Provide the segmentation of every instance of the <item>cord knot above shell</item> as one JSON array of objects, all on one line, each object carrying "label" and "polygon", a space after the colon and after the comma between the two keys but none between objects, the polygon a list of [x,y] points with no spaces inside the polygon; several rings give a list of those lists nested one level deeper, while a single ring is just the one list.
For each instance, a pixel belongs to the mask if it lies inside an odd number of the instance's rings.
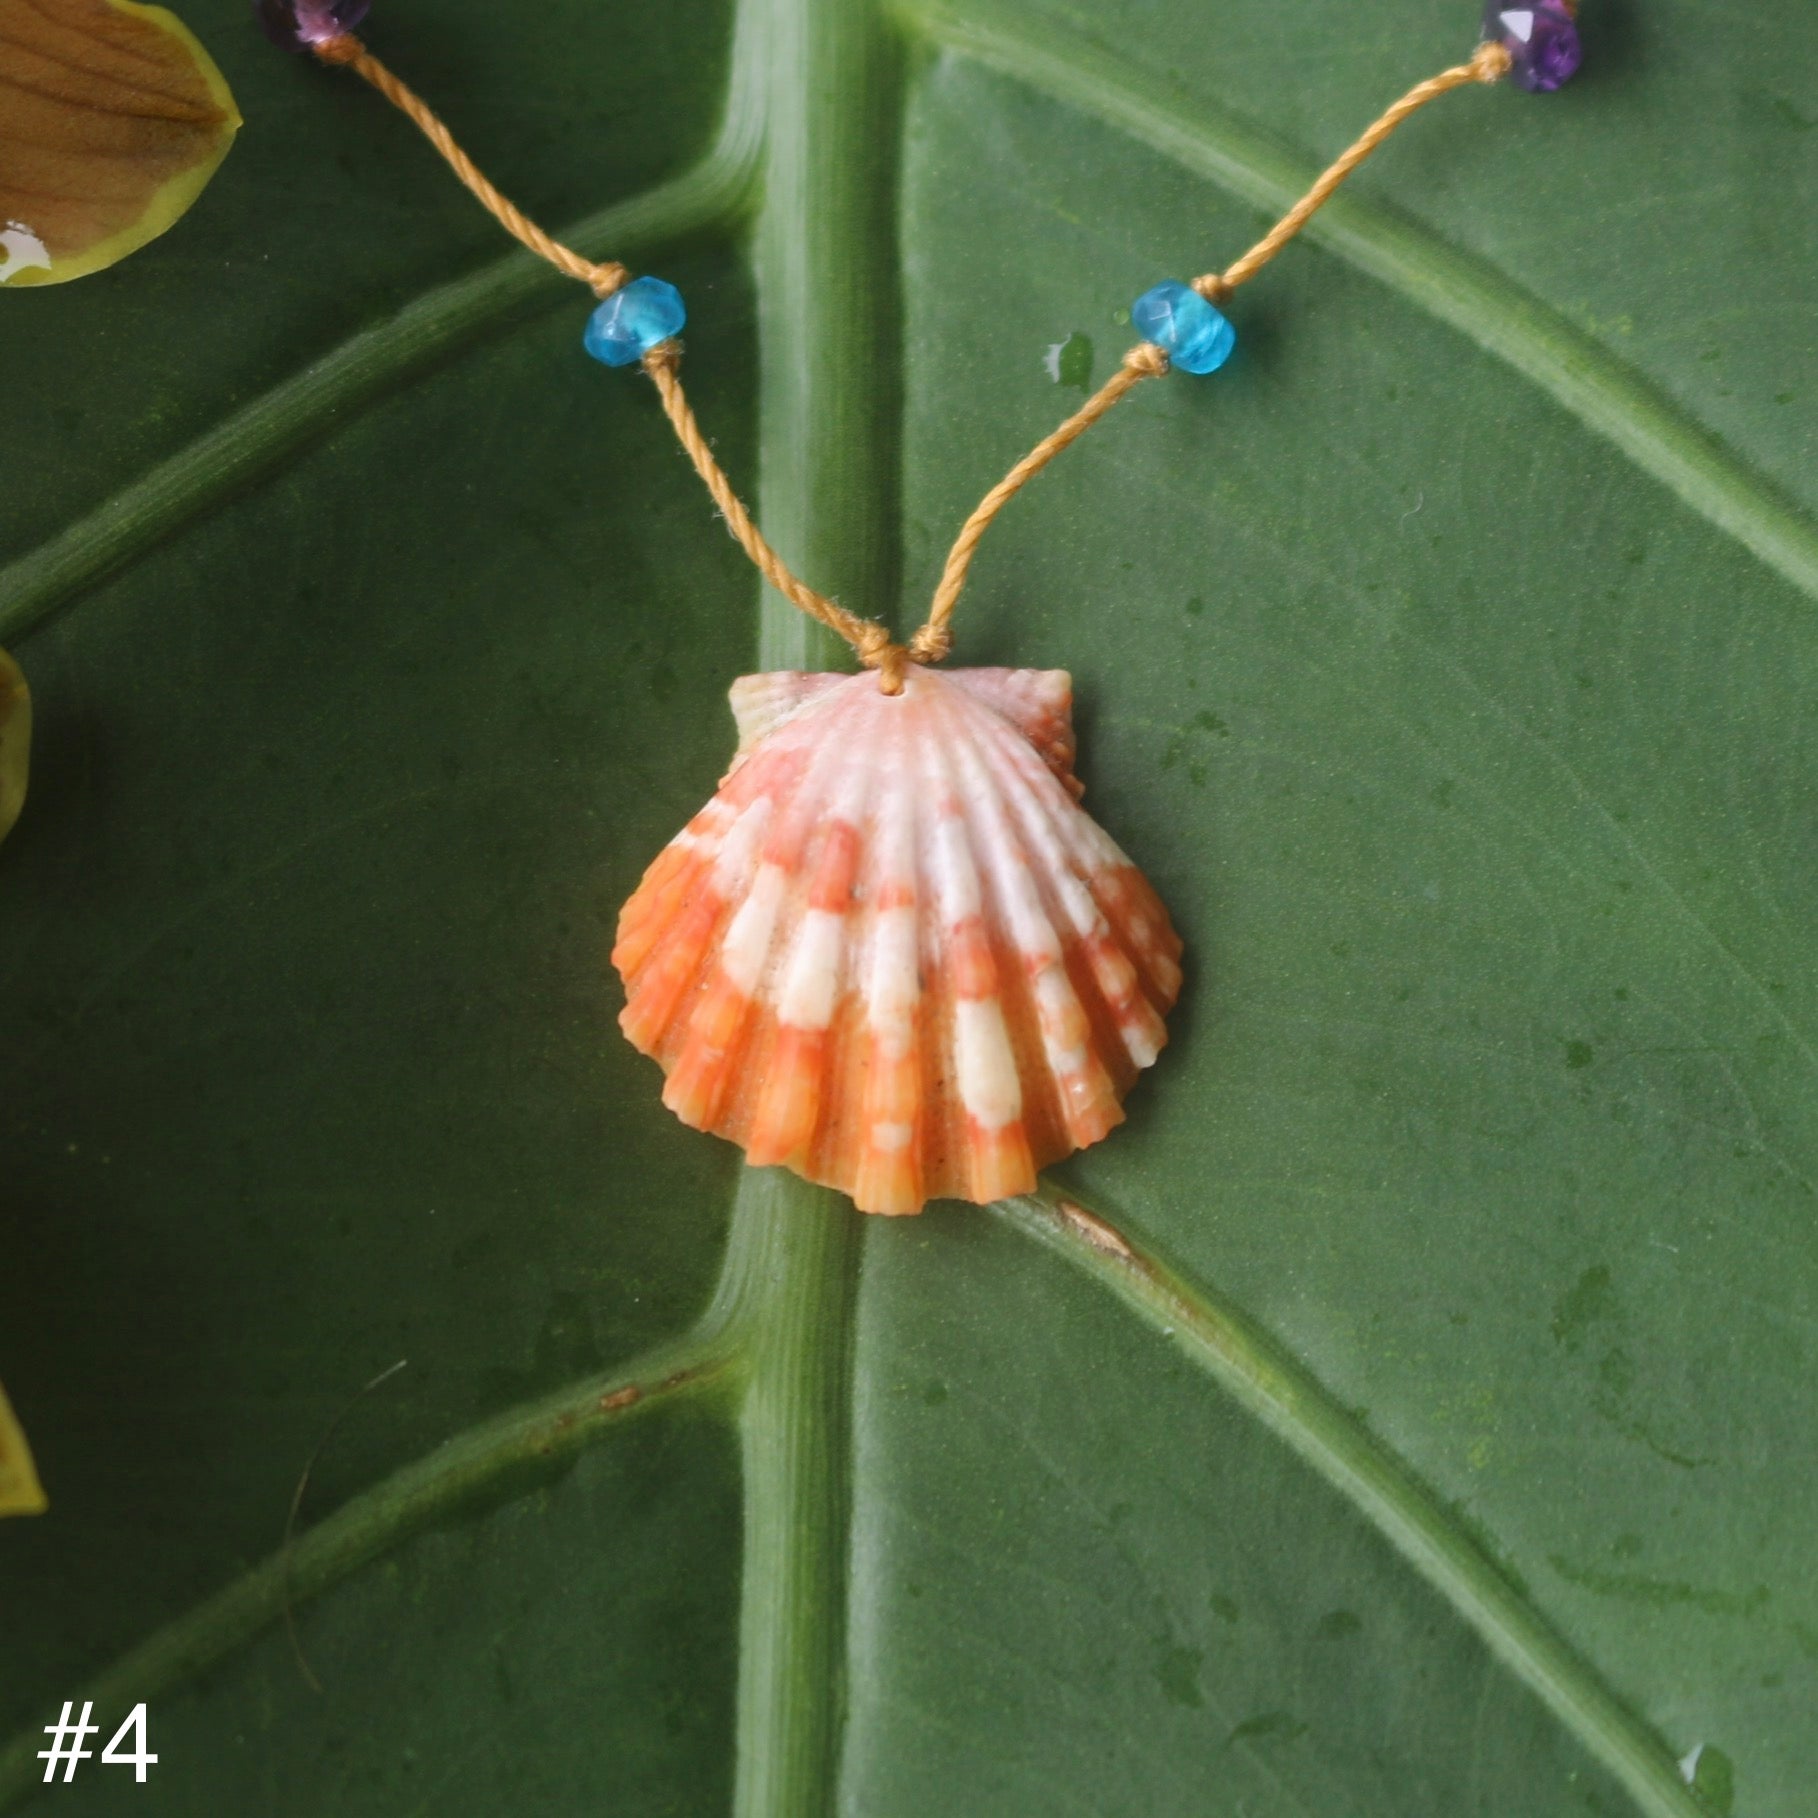
[{"label": "cord knot above shell", "polygon": [[1166,1041],[1163,1018],[1179,993],[1181,944],[1148,882],[1078,804],[1070,677],[1059,671],[976,669],[939,673],[911,666],[894,696],[868,675],[778,673],[741,678],[730,691],[741,743],[720,791],[655,861],[622,912],[613,959],[627,986],[624,1033],[665,1069],[664,1102],[686,1122],[738,1142],[752,1164],[779,1164],[848,1193],[863,1211],[912,1214],[935,1196],[987,1202],[1034,1189],[1036,1169],[1103,1138],[1122,1118],[1121,1098]]}]

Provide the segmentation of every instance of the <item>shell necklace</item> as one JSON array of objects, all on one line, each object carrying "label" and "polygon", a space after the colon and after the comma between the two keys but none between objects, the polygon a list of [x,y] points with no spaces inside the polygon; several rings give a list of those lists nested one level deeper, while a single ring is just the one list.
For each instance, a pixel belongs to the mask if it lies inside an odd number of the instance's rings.
[{"label": "shell necklace", "polygon": [[1152,286],[1129,310],[1140,339],[1108,383],[1010,470],[968,517],[951,550],[925,622],[906,643],[806,585],[762,536],[700,432],[679,378],[684,300],[665,280],[585,258],[545,233],[486,180],[433,111],[354,37],[368,0],[255,0],[263,23],[277,42],[353,71],[412,119],[467,187],[515,238],[598,296],[583,346],[608,367],[640,365],[735,538],[778,592],[851,644],[865,669],[857,675],[782,673],[742,677],[730,689],[740,744],[718,792],[655,860],[622,911],[612,958],[627,988],[621,1028],[667,1075],[662,1099],[684,1122],[739,1143],[751,1164],[779,1164],[848,1194],[862,1211],[908,1215],[936,1196],[985,1203],[1034,1189],[1037,1169],[1102,1139],[1122,1120],[1121,1099],[1159,1053],[1181,981],[1181,943],[1155,891],[1080,804],[1066,671],[934,668],[951,650],[951,622],[978,541],[1015,492],[1145,379],[1222,367],[1236,336],[1218,306],[1290,242],[1345,178],[1411,114],[1450,90],[1512,77],[1533,92],[1557,90],[1579,64],[1574,0],[1490,1],[1475,55],[1413,87],[1376,119],[1258,244],[1223,271]]}]

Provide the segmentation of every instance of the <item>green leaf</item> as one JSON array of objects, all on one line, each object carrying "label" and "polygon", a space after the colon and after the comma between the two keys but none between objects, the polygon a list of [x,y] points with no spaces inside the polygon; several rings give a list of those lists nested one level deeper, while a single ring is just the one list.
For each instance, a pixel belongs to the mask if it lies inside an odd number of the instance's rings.
[{"label": "green leaf", "polygon": [[[1586,72],[1559,97],[1467,90],[1413,121],[1299,242],[1231,302],[1240,352],[1217,378],[1145,384],[1007,511],[958,614],[959,661],[1064,664],[1076,674],[1090,805],[1158,884],[1190,944],[1189,990],[1126,1127],[1024,1203],[872,1221],[669,1120],[651,1067],[619,1041],[605,950],[618,902],[724,766],[732,675],[833,654],[751,578],[668,435],[648,385],[579,357],[586,295],[511,253],[408,126],[357,84],[221,30],[215,49],[255,129],[185,228],[101,285],[10,302],[9,428],[40,456],[8,472],[0,635],[30,670],[38,719],[31,809],[0,852],[8,1266],[0,1278],[0,1373],[29,1417],[53,1518],[4,1530],[6,1793],[33,1799],[47,1711],[88,1696],[105,1733],[148,1702],[149,1783],[92,1761],[32,1810],[813,1813],[1798,1814],[1818,1773],[1818,1579],[1808,1516],[1818,1298],[1818,977],[1810,919],[1818,487],[1809,459],[1813,24],[1788,0],[1719,35],[1687,0],[1585,11]],[[687,0],[649,12],[392,0],[372,40],[534,216],[684,288],[693,400],[776,543],[818,588],[913,624],[964,511],[1121,354],[1133,294],[1236,255],[1391,96],[1469,48],[1456,5],[1052,4]]]}]

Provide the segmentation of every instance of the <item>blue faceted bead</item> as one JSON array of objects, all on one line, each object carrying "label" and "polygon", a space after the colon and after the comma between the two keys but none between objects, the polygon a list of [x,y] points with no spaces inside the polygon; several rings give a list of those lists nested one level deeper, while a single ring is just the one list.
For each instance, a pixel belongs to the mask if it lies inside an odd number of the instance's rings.
[{"label": "blue faceted bead", "polygon": [[1235,331],[1225,316],[1190,287],[1177,281],[1164,281],[1149,289],[1131,305],[1131,324],[1149,341],[1162,348],[1173,365],[1193,374],[1210,373],[1226,362],[1235,345]]},{"label": "blue faceted bead", "polygon": [[649,275],[631,280],[599,305],[590,318],[583,341],[586,352],[611,367],[621,367],[636,364],[647,351],[682,331],[687,316],[680,291],[665,281]]}]

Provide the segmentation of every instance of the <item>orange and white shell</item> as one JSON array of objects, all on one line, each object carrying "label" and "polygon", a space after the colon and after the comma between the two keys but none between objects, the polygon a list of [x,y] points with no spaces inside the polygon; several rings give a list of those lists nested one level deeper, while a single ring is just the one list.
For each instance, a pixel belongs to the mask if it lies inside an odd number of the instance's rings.
[{"label": "orange and white shell", "polygon": [[628,991],[620,1026],[668,1075],[662,1099],[684,1122],[734,1140],[754,1165],[778,1164],[847,1193],[865,1212],[914,1214],[932,1197],[988,1202],[1034,1189],[1036,1170],[1102,1138],[1124,1117],[1119,1101],[1166,1041],[1163,1018],[1179,993],[1181,944],[1155,891],[1077,801],[1069,676],[1061,671],[910,668],[900,695],[885,695],[875,675],[776,673],[741,678],[730,691],[741,744],[718,793],[658,857],[621,913],[613,959]]}]

